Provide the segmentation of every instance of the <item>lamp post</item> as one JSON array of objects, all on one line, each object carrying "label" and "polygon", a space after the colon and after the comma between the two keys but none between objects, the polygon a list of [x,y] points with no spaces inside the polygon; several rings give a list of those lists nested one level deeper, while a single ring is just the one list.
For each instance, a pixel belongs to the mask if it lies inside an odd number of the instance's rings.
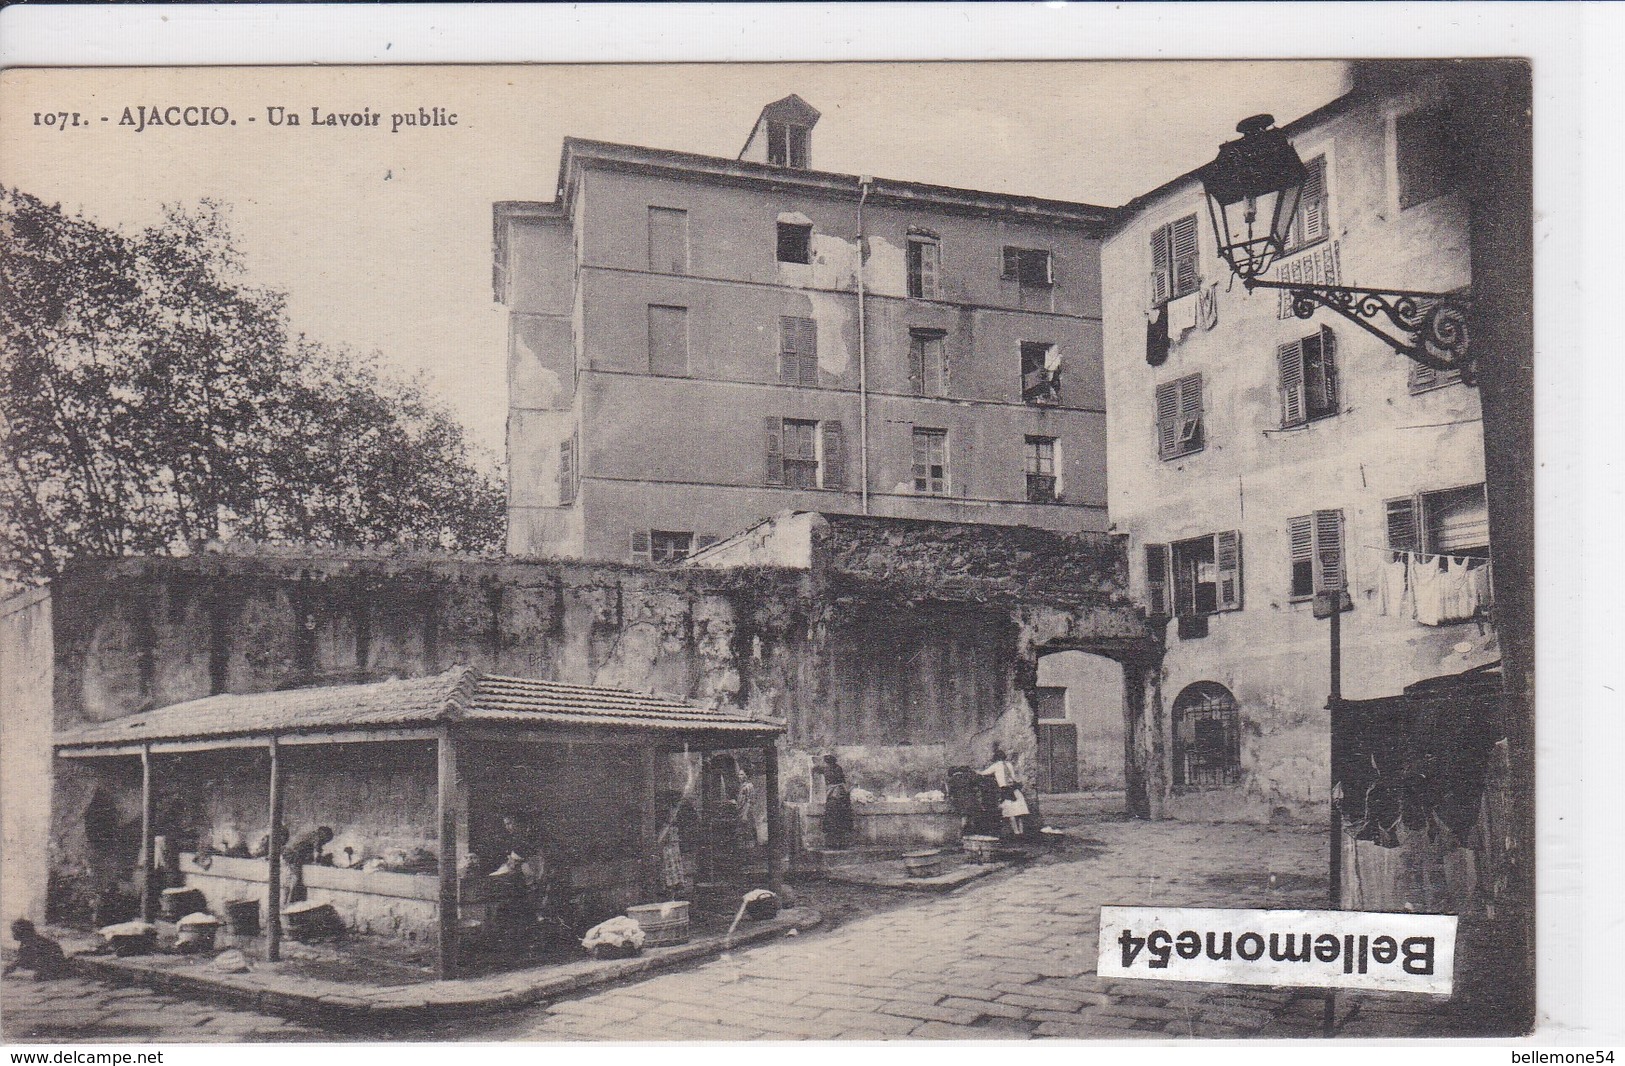
[{"label": "lamp post", "polygon": [[1249,291],[1260,288],[1288,291],[1294,316],[1308,320],[1321,306],[1334,311],[1410,359],[1441,372],[1459,371],[1464,382],[1473,383],[1473,368],[1468,346],[1468,297],[1451,293],[1275,281],[1262,277],[1286,253],[1287,239],[1298,209],[1308,172],[1284,131],[1274,127],[1274,116],[1265,114],[1248,117],[1236,126],[1241,138],[1222,144],[1215,159],[1200,170],[1219,254]]}]

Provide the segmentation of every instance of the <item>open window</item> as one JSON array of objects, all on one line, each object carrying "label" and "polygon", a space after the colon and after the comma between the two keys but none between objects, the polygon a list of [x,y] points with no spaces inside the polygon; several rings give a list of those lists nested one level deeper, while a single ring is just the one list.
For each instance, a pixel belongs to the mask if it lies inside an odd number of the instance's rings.
[{"label": "open window", "polygon": [[766,485],[807,490],[845,488],[847,459],[843,424],[838,420],[816,420],[769,417],[764,420],[766,447]]},{"label": "open window", "polygon": [[694,534],[689,531],[649,530],[633,530],[631,536],[630,554],[633,561],[649,563],[676,563],[688,558],[694,548]]},{"label": "open window", "polygon": [[1394,499],[1385,502],[1387,545],[1392,550],[1463,557],[1489,558],[1490,553],[1487,503],[1483,484],[1478,484]]},{"label": "open window", "polygon": [[1061,364],[1060,353],[1054,344],[1043,342],[1032,342],[1024,341],[1019,344],[1023,402],[1034,404],[1056,404],[1061,402]]},{"label": "open window", "polygon": [[1156,390],[1156,422],[1159,457],[1165,460],[1181,457],[1201,450],[1205,444],[1201,374],[1193,374],[1158,386]]},{"label": "open window", "polygon": [[1336,337],[1330,328],[1323,326],[1317,333],[1279,347],[1277,352],[1282,428],[1290,428],[1340,413],[1338,376],[1336,365]]},{"label": "open window", "polygon": [[769,121],[767,125],[768,143],[768,162],[773,165],[805,170],[809,165],[810,127],[797,124]]},{"label": "open window", "polygon": [[1053,285],[1052,255],[1049,250],[1004,246],[1003,251],[1003,262],[1002,277],[1008,280],[1015,280],[1023,287],[1047,288]]},{"label": "open window", "polygon": [[783,263],[810,264],[810,246],[812,231],[812,225],[782,221],[777,223],[777,237],[776,260]]},{"label": "open window", "polygon": [[[1241,609],[1243,604],[1240,531],[1227,531],[1164,544],[1146,545],[1148,611],[1154,617],[1189,619]],[[1182,635],[1202,635],[1206,632],[1186,634],[1183,626]]]},{"label": "open window", "polygon": [[935,236],[922,233],[910,233],[907,243],[907,277],[908,295],[912,298],[935,299],[939,298],[940,242]]},{"label": "open window", "polygon": [[1060,499],[1060,484],[1058,472],[1058,443],[1053,436],[1025,436],[1025,466],[1026,498],[1029,503],[1054,503]]}]

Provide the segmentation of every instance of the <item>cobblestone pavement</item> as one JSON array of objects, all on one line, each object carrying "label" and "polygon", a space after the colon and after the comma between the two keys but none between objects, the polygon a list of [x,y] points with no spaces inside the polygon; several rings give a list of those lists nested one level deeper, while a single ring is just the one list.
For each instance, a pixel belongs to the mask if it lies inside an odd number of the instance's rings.
[{"label": "cobblestone pavement", "polygon": [[333,1040],[333,1034],[279,1017],[188,1000],[138,987],[118,987],[81,977],[36,982],[30,977],[6,977],[0,1007],[0,1031],[5,1041],[108,1042],[123,1043]]},{"label": "cobblestone pavement", "polygon": [[[1324,833],[1301,828],[1102,821],[1072,830],[1077,837],[1058,858],[801,937],[778,940],[682,971],[604,989],[553,1005],[378,1034],[331,1033],[328,1039],[636,1040],[1026,1038],[1306,1037],[1319,1035],[1324,999],[1319,993],[1214,985],[1104,980],[1094,974],[1099,910],[1103,904],[1247,907],[1319,907],[1324,899]],[[61,992],[37,993],[6,982],[6,1029],[21,1037],[25,1032],[94,1038],[94,1026],[158,1024],[150,1039],[297,1039],[312,1032],[296,1025],[129,990],[96,993],[82,981]],[[1467,1025],[1461,1005],[1428,997],[1344,993],[1338,1000],[1343,1036],[1459,1035]]]}]

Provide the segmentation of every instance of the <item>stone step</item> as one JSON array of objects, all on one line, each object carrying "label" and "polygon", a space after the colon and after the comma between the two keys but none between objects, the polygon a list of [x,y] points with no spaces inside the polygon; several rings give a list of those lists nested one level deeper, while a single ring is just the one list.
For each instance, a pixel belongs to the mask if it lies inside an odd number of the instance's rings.
[{"label": "stone step", "polygon": [[1063,817],[1073,817],[1104,814],[1119,814],[1124,811],[1126,802],[1124,790],[1102,790],[1097,791],[1057,794],[1040,794],[1037,799],[1045,820]]}]

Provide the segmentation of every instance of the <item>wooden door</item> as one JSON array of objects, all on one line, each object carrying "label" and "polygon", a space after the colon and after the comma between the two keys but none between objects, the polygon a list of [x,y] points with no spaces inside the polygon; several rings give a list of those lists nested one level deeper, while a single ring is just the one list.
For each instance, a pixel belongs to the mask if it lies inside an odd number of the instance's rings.
[{"label": "wooden door", "polygon": [[1078,739],[1077,726],[1069,722],[1041,722],[1038,726],[1038,756],[1039,778],[1037,785],[1039,792],[1048,794],[1077,792],[1078,788]]}]

